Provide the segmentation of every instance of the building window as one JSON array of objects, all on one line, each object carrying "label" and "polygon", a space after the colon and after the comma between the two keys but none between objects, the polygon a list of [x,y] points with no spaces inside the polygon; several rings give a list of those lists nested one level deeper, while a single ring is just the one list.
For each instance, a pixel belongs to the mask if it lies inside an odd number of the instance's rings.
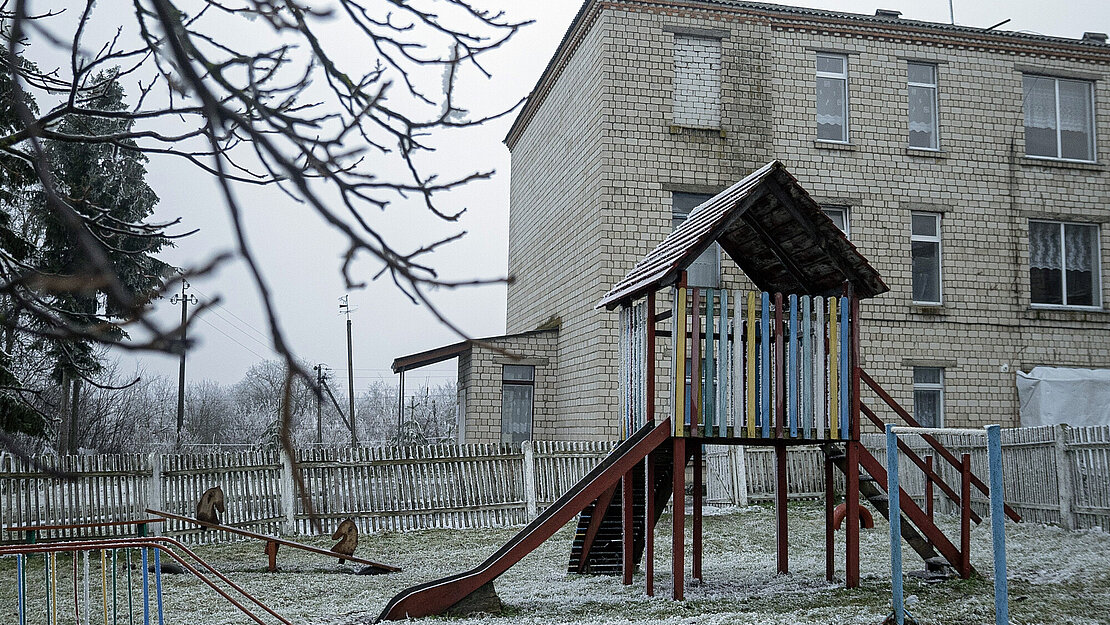
[{"label": "building window", "polygon": [[913,303],[941,304],[941,216],[936,213],[926,213],[912,212],[911,217],[912,292]]},{"label": "building window", "polygon": [[1050,305],[1095,307],[1100,305],[1101,290],[1099,240],[1098,227],[1094,225],[1043,221],[1029,221],[1030,275],[1031,302],[1035,305]]},{"label": "building window", "polygon": [[673,105],[674,125],[714,128],[720,128],[721,56],[721,43],[719,39],[676,34],[674,48],[674,82]]},{"label": "building window", "polygon": [[[716,242],[709,247],[687,269],[687,285],[691,287],[708,288],[718,288],[720,280],[720,247]],[[706,194],[680,193],[672,193],[672,228],[676,227],[684,221],[692,210],[714,196]]]},{"label": "building window", "polygon": [[937,92],[937,65],[918,63],[908,63],[908,145],[913,148],[937,150],[939,146]]},{"label": "building window", "polygon": [[940,367],[913,367],[914,416],[921,426],[935,428],[944,427],[944,369]]},{"label": "building window", "polygon": [[848,142],[847,57],[843,55],[818,53],[816,59],[816,88],[817,140]]},{"label": "building window", "polygon": [[534,404],[534,367],[523,365],[503,365],[502,401],[502,428],[501,439],[503,443],[518,444],[532,437],[533,408]]},{"label": "building window", "polygon": [[849,212],[847,207],[838,207],[829,206],[821,208],[825,215],[829,217],[840,230],[844,233],[845,237],[850,238]]},{"label": "building window", "polygon": [[1086,161],[1095,161],[1095,149],[1092,82],[1063,79],[1025,74],[1023,81],[1026,155],[1031,156]]}]

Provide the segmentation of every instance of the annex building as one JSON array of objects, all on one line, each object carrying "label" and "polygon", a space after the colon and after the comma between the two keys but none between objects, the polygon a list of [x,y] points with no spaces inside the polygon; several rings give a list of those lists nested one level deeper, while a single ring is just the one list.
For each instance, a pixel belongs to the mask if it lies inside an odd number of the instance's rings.
[{"label": "annex building", "polygon": [[[508,272],[516,279],[508,288],[507,336],[459,343],[396,359],[397,372],[458,357],[460,437],[465,442],[515,442],[525,439],[607,439],[618,437],[618,313],[595,309],[599,299],[696,207],[769,161],[780,160],[881,275],[891,291],[862,303],[863,365],[925,424],[952,426],[1019,425],[1015,376],[1034,367],[1110,368],[1110,293],[1104,279],[1110,242],[1110,46],[1099,32],[1068,39],[906,20],[890,11],[861,15],[725,0],[654,1],[586,0],[505,139],[512,155]],[[689,270],[689,286],[744,290],[753,288],[735,267],[722,268],[719,249],[711,246]],[[659,381],[664,384],[670,364],[662,362]]]}]

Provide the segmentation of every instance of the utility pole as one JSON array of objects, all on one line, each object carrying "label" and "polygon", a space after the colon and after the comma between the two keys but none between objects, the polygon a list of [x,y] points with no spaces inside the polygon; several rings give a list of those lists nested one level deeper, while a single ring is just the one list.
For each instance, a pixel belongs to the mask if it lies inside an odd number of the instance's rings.
[{"label": "utility pole", "polygon": [[327,378],[327,372],[328,368],[325,364],[321,363],[312,368],[317,372],[317,398],[316,421],[316,444],[322,444],[322,408],[324,388],[324,384]]},{"label": "utility pole", "polygon": [[354,399],[352,332],[352,323],[350,315],[352,311],[349,301],[349,295],[345,295],[340,298],[339,308],[341,313],[346,315],[347,346],[348,366],[348,374],[349,408],[348,413],[350,417],[351,443],[352,447],[357,446],[357,440]]},{"label": "utility pole", "polygon": [[197,304],[198,300],[195,295],[185,293],[191,287],[186,279],[182,279],[182,291],[180,295],[175,294],[171,299],[171,304],[181,304],[181,321],[180,332],[181,350],[179,370],[179,381],[176,423],[176,447],[180,448],[184,419],[184,397],[185,387],[187,324],[187,304]]}]

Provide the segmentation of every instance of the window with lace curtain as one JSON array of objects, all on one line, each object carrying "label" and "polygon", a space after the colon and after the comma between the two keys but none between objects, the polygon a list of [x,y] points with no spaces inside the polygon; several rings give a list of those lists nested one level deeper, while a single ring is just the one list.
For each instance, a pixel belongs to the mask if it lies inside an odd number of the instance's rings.
[{"label": "window with lace curtain", "polygon": [[909,147],[922,149],[939,150],[937,100],[937,78],[936,65],[910,62],[907,66],[908,94],[908,141]]},{"label": "window with lace curtain", "polygon": [[1026,156],[1085,161],[1095,161],[1095,150],[1092,83],[1088,81],[1063,79],[1036,75],[1025,75],[1023,80]]},{"label": "window with lace curtain", "polygon": [[816,105],[817,139],[823,141],[848,142],[848,118],[847,75],[848,59],[846,55],[819,53],[816,56]]},{"label": "window with lace curtain", "polygon": [[503,443],[518,444],[532,438],[533,407],[534,399],[534,366],[522,365],[503,365],[502,399],[502,426],[501,439]]},{"label": "window with lace curtain", "polygon": [[1046,305],[1088,307],[1100,306],[1101,287],[1098,225],[1045,221],[1029,221],[1030,280],[1031,302],[1035,305]]}]

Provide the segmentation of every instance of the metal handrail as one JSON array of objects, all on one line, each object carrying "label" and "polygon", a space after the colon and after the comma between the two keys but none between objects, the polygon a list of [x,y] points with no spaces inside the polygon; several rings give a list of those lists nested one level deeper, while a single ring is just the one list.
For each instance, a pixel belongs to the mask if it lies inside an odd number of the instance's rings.
[{"label": "metal handrail", "polygon": [[210,578],[179,555],[170,546],[179,549],[215,576],[258,607],[271,615],[284,625],[292,625],[292,623],[264,604],[205,561],[177,540],[167,537],[151,537],[134,539],[105,539],[43,544],[17,545],[0,547],[0,556],[9,555],[23,555],[58,552],[77,552],[97,550],[139,548],[150,548],[166,554],[215,591],[226,600],[260,625],[267,625],[265,621],[214,583]]}]

